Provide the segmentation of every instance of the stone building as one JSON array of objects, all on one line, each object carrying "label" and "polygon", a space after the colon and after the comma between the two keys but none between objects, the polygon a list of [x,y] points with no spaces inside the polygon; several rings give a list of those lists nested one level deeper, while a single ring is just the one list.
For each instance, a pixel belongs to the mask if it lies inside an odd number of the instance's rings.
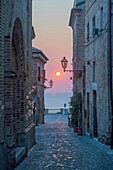
[{"label": "stone building", "polygon": [[33,66],[32,70],[33,74],[33,85],[35,89],[34,102],[35,100],[35,123],[36,125],[41,124],[45,123],[44,122],[44,111],[45,107],[44,102],[44,91],[46,86],[44,84],[47,79],[45,77],[45,73],[44,66],[46,63],[48,59],[42,51],[36,48],[32,48],[32,60]]},{"label": "stone building", "polygon": [[[112,86],[113,80],[113,59],[112,55],[113,51],[112,42],[112,32],[113,24],[112,26],[113,21],[112,14],[112,0],[108,1],[109,0],[84,0],[86,1],[80,0],[74,0],[74,8],[71,13],[70,24],[72,26],[73,30],[73,65],[78,64],[77,63],[84,67],[84,72],[82,69],[83,87],[83,105],[84,103],[83,109],[87,111],[82,113],[82,122],[83,132],[90,135],[92,137],[97,137],[101,141],[107,144],[111,144],[111,134],[113,134],[113,130],[112,128],[113,122],[112,118],[113,112],[113,107],[112,98],[113,90]],[[81,88],[81,84],[80,80],[73,83],[74,91],[76,91],[77,85]],[[81,22],[80,18],[80,10],[85,11],[84,18]],[[84,58],[83,63],[80,63],[76,56]],[[82,27],[82,34],[79,35],[80,30],[80,24]],[[84,39],[84,29],[85,31],[85,42]],[[76,79],[76,75],[74,75],[74,79]],[[81,50],[79,44],[81,43]],[[85,25],[84,23],[85,20]]]},{"label": "stone building", "polygon": [[79,119],[78,123],[78,127],[82,128],[83,127],[84,113],[84,107],[85,101],[84,103],[85,90],[85,86],[84,82],[85,76],[85,65],[84,61],[85,53],[85,28],[84,30],[85,24],[85,15],[84,17],[85,11],[85,3],[84,1],[76,0],[75,2],[74,0],[74,5],[72,10],[71,11],[69,26],[73,27],[72,28],[73,34],[73,69],[74,69],[73,76],[73,98],[76,102],[79,95],[80,96],[81,94],[82,100],[82,101],[78,115],[78,119]]},{"label": "stone building", "polygon": [[35,126],[33,122],[33,116],[32,105],[28,101],[26,96],[30,95],[31,88],[32,84],[31,78],[32,78],[31,66],[32,52],[32,0],[22,1],[24,0],[0,0],[0,170],[4,170],[8,168],[13,169],[18,160],[17,155],[19,151],[21,158],[26,156],[27,150],[33,146],[35,142]]},{"label": "stone building", "polygon": [[110,23],[111,19],[113,21],[110,14],[110,10],[112,6],[111,2],[107,0],[102,1],[98,0],[94,1],[86,0],[85,7],[85,51],[86,69],[86,108],[87,112],[86,123],[87,121],[86,128],[86,132],[89,132],[91,136],[96,137],[101,141],[105,143],[110,143],[111,127],[111,120],[112,115],[111,110],[111,101],[110,96],[112,92],[110,89],[111,80],[110,79],[110,67],[111,60],[110,62],[110,57],[112,57],[112,54],[110,54],[110,48],[111,44],[110,40],[111,38],[110,27]]}]

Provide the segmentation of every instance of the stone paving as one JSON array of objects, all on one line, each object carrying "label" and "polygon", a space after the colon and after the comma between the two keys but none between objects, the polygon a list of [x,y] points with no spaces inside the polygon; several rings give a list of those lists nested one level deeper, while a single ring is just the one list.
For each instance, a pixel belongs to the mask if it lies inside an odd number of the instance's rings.
[{"label": "stone paving", "polygon": [[45,124],[43,125],[38,126],[36,130],[36,145],[30,150],[27,158],[21,163],[18,166],[15,170],[113,170],[113,152],[111,149],[110,151],[110,146],[107,146],[99,142],[98,141],[87,136],[78,136],[77,133],[74,133],[72,128],[68,127],[67,118],[67,116],[61,115],[48,115],[46,116],[45,117]]}]

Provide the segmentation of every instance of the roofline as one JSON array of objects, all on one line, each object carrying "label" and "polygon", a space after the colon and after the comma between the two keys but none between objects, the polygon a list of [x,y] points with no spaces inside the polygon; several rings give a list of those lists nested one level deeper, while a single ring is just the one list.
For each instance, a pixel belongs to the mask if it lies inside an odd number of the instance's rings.
[{"label": "roofline", "polygon": [[49,60],[44,53],[40,50],[34,47],[32,47],[33,50],[33,48],[39,51],[32,51],[32,54],[40,54],[47,60]]}]

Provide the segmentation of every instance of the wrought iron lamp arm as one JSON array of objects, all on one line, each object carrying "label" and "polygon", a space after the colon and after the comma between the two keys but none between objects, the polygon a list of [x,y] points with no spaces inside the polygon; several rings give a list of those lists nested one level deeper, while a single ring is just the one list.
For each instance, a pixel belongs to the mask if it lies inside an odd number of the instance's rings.
[{"label": "wrought iron lamp arm", "polygon": [[65,70],[65,69],[62,71],[66,72],[67,71],[72,72],[76,72],[75,68],[74,70]]}]

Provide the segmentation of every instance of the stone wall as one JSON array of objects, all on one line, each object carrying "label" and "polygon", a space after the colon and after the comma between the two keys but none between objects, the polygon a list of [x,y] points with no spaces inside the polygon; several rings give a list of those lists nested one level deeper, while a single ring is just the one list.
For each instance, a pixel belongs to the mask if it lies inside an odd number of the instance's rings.
[{"label": "stone wall", "polygon": [[[111,6],[107,0],[86,0],[84,8],[84,1],[80,0],[75,0],[72,11],[71,10],[70,25],[73,30],[73,68],[77,70],[82,68],[82,79],[77,79],[74,72],[73,79],[73,91],[76,95],[77,90],[81,91],[83,95],[83,123],[84,133],[89,133],[91,136],[96,137],[100,140],[105,143],[110,144],[111,123],[111,119],[112,115],[111,116],[110,88],[110,61],[111,62],[112,72],[113,73],[113,57],[111,61],[110,60],[110,28],[109,24],[110,18],[110,6],[113,14],[113,7],[112,3]],[[113,20],[111,15],[111,31],[113,26]],[[112,35],[111,37],[111,46],[112,44]],[[85,41],[84,38],[84,30],[85,32]],[[85,10],[85,14],[81,13]],[[113,51],[113,45],[111,51]],[[112,77],[113,79],[113,75],[112,73]],[[112,34],[112,30],[111,33]]]},{"label": "stone wall", "polygon": [[[90,123],[90,132],[94,137],[95,135],[95,125],[93,125],[97,123],[96,131],[96,136],[101,140],[103,136],[107,138],[107,135],[110,129],[110,126],[109,103],[108,82],[108,71],[107,44],[107,39],[106,26],[108,22],[108,3],[106,0],[102,1],[98,0],[97,1],[93,0],[91,1],[87,0],[85,6],[85,50],[86,70],[86,97],[88,92],[89,93],[90,99],[90,111],[89,115]],[[92,22],[94,15],[95,17],[95,29],[98,29],[98,32],[94,35],[93,33]],[[103,29],[101,29],[101,9],[103,9]],[[89,22],[89,39],[87,42],[87,25]],[[94,104],[94,90],[96,94],[96,104]],[[94,112],[95,106],[96,108],[96,117],[95,119]],[[86,110],[88,110],[87,105],[87,99],[86,102]],[[88,64],[87,60],[88,61],[90,62]]]},{"label": "stone wall", "polygon": [[5,2],[4,0],[0,0],[0,17],[1,15],[0,20],[0,169],[3,170],[8,166],[6,165],[7,159],[7,147],[5,143],[4,132],[4,36],[5,28],[4,30],[5,26]]},{"label": "stone wall", "polygon": [[42,51],[36,48],[33,48],[32,51],[32,58],[33,62],[32,60],[33,66],[33,81],[36,86],[36,94],[35,98],[36,104],[36,125],[41,124],[45,123],[44,122],[44,107],[45,109],[44,100],[44,94],[45,86],[44,84],[46,79],[45,78],[45,73],[44,66],[46,63],[48,59]]},{"label": "stone wall", "polygon": [[74,7],[71,12],[70,23],[71,28],[72,26],[73,34],[73,68],[75,71],[73,73],[73,97],[76,99],[77,94],[80,93],[81,93],[82,97],[82,105],[80,109],[81,111],[79,117],[81,120],[81,122],[80,123],[82,128],[84,129],[83,125],[84,119],[84,85],[84,80],[85,76],[84,71],[84,58],[85,52],[84,54],[85,46],[84,48],[85,42],[84,43],[85,37],[85,18],[84,14],[85,10],[85,5],[84,1],[74,1]]},{"label": "stone wall", "polygon": [[1,41],[0,46],[0,125],[1,123],[0,130],[0,144],[4,139],[4,120],[3,122],[4,118],[4,30],[5,24],[4,26],[5,22],[5,18],[4,16],[5,12],[4,10],[5,6],[5,3],[1,0],[0,1],[0,17],[1,15],[0,22],[0,38],[1,36],[0,40],[1,38],[0,43]]},{"label": "stone wall", "polygon": [[[32,84],[32,78],[31,74],[32,74],[31,70],[32,66],[31,61],[32,55],[32,0],[25,1],[21,0],[0,0],[0,35],[1,39],[0,48],[0,125],[1,123],[0,130],[0,170],[5,169],[9,166],[8,161],[9,156],[15,147],[25,146],[26,150],[33,146],[35,142],[35,126],[33,123],[33,111],[31,106],[29,112],[26,108],[28,104],[26,97],[30,93]],[[11,162],[13,160],[10,160],[10,164]]]}]

